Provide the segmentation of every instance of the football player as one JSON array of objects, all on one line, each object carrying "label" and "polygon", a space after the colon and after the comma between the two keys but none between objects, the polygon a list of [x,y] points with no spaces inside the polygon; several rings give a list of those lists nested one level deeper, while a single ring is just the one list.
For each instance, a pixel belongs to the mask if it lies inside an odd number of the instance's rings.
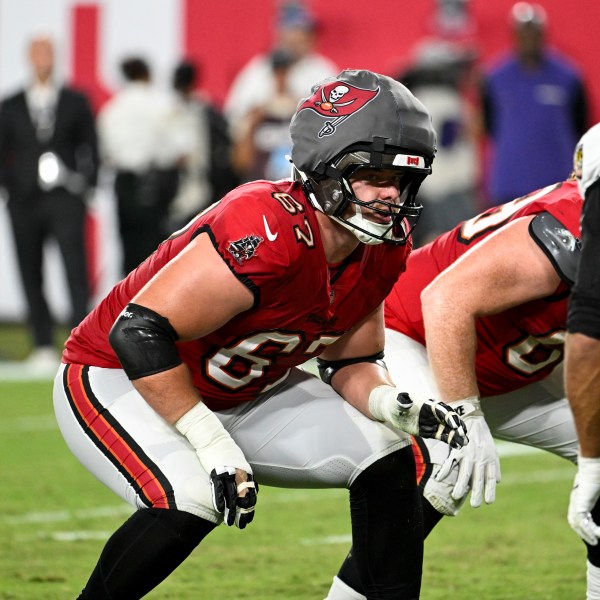
[{"label": "football player", "polygon": [[[569,293],[575,277],[580,249],[579,228],[582,200],[576,181],[571,178],[487,211],[463,223],[412,254],[403,273],[385,303],[386,337],[386,363],[394,381],[414,398],[437,397],[451,405],[464,418],[470,443],[456,451],[416,437],[413,443],[420,489],[423,495],[425,535],[446,515],[456,515],[469,493],[471,506],[494,502],[500,467],[493,437],[539,448],[576,462],[578,447],[574,422],[564,390],[561,373]],[[329,600],[345,600],[365,598],[351,553],[335,579],[328,596]],[[600,547],[588,547],[588,598],[600,598]]]},{"label": "football player", "polygon": [[[402,84],[368,71],[347,71],[314,87],[312,95],[300,103],[291,124],[293,180],[251,182],[236,189],[162,243],[152,255],[121,281],[69,337],[54,388],[55,413],[66,442],[85,467],[109,488],[138,509],[109,539],[80,599],[141,598],[169,575],[219,522],[244,528],[253,518],[259,483],[288,487],[348,487],[356,562],[366,593],[382,598],[411,599],[419,596],[422,565],[422,516],[409,434],[431,436],[460,448],[466,441],[465,427],[457,414],[442,403],[426,399],[415,402],[395,387],[382,362],[384,342],[383,302],[403,268],[410,249],[410,232],[422,208],[415,203],[419,185],[430,174],[436,141],[428,111]],[[315,356],[321,356],[325,383],[296,367]]]},{"label": "football player", "polygon": [[[582,223],[582,237],[583,243],[578,274],[569,305],[565,366],[566,376],[566,390],[573,412],[580,444],[580,453],[577,473],[569,504],[568,520],[573,529],[589,544],[597,545],[600,537],[600,511],[593,510],[600,495],[600,257],[600,123],[584,134],[576,149],[576,171],[580,191],[584,199]],[[600,592],[595,597],[600,599]]]}]

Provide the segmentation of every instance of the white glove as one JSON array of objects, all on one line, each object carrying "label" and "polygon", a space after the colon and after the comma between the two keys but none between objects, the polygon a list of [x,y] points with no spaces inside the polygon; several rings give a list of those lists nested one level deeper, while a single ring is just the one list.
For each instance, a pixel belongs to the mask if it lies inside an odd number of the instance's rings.
[{"label": "white glove", "polygon": [[591,512],[600,496],[600,458],[587,458],[578,456],[578,469],[570,496],[570,501],[568,511],[568,522],[571,527],[584,541],[593,546],[597,545],[600,537],[600,528],[592,519]]},{"label": "white glove", "polygon": [[458,465],[458,476],[452,492],[452,499],[461,500],[471,490],[470,505],[475,508],[479,507],[484,496],[486,504],[494,503],[496,485],[501,479],[500,462],[492,435],[486,422],[477,397],[473,396],[451,404],[452,408],[461,415],[466,426],[469,444],[457,450],[452,450],[436,475],[435,480],[440,481],[447,477],[455,465]]},{"label": "white glove", "polygon": [[[198,403],[174,424],[179,432],[186,437],[193,447],[204,470],[209,474],[211,481],[213,506],[217,512],[224,513],[224,523],[229,526],[234,524],[242,529],[253,519],[258,487],[252,477],[252,471],[241,450],[225,429],[215,414],[202,402]],[[236,469],[244,471],[247,475],[247,481],[236,485]]]},{"label": "white glove", "polygon": [[375,420],[389,423],[393,426],[411,435],[417,435],[424,438],[431,438],[446,442],[453,448],[459,448],[468,442],[465,426],[457,413],[449,406],[441,402],[432,400],[425,400],[420,403],[412,400],[406,392],[401,392],[395,387],[387,385],[381,385],[373,389],[369,395],[368,404],[369,411]]}]

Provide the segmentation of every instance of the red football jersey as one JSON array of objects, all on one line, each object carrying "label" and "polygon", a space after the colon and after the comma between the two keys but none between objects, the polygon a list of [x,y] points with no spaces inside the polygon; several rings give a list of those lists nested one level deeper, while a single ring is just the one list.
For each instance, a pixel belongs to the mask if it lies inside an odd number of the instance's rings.
[{"label": "red football jersey", "polygon": [[63,361],[110,368],[119,368],[120,364],[108,341],[108,333],[119,314],[129,301],[156,272],[173,259],[199,234],[207,231],[215,248],[232,271],[254,294],[255,302],[253,308],[239,315],[214,332],[200,339],[177,344],[181,357],[191,370],[194,383],[209,407],[223,409],[252,399],[283,379],[291,367],[298,365],[317,355],[382,303],[405,266],[410,247],[384,244],[369,246],[361,244],[342,264],[327,266],[315,212],[297,183],[285,180],[274,183],[262,180],[241,186],[195,218],[186,228],[173,234],[144,262],[117,285],[99,305],[72,333],[66,344]]},{"label": "red football jersey", "polygon": [[[421,292],[436,276],[473,246],[509,222],[520,217],[545,212],[550,213],[576,237],[580,236],[580,218],[582,202],[576,182],[570,181],[553,185],[503,205],[491,209],[465,222],[416,251],[409,258],[406,271],[400,278],[385,303],[386,327],[396,330],[424,344],[425,340],[420,298]],[[497,314],[479,318],[476,325],[478,340],[476,355],[476,372],[481,395],[487,396],[505,393],[546,377],[563,358],[563,344],[566,327],[568,284],[562,283],[553,296],[529,302]],[[465,288],[470,282],[464,281]]]}]

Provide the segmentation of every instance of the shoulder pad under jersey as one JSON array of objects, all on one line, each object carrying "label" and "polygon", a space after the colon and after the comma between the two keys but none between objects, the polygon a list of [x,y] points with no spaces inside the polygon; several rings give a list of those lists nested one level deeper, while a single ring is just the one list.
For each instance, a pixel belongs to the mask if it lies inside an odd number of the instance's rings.
[{"label": "shoulder pad under jersey", "polygon": [[529,230],[533,239],[548,257],[561,279],[569,285],[574,284],[581,246],[580,241],[564,225],[548,212],[542,212],[534,217],[530,223]]}]

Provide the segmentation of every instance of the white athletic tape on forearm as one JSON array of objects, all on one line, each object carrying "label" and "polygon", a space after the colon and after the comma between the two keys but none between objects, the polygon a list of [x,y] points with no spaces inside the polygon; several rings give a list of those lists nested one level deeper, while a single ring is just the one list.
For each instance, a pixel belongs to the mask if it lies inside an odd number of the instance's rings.
[{"label": "white athletic tape on forearm", "polygon": [[368,400],[368,407],[369,411],[375,420],[389,423],[393,426],[413,435],[418,435],[419,431],[419,414],[420,406],[412,402],[409,408],[401,410],[398,400],[400,390],[392,386],[386,385],[381,385],[376,387],[370,392]]},{"label": "white athletic tape on forearm", "polygon": [[218,465],[224,465],[243,470],[248,473],[253,473],[241,450],[234,441],[213,412],[203,403],[203,402],[199,402],[174,424],[181,434],[185,436],[195,449],[198,457],[205,471],[209,473]]},{"label": "white athletic tape on forearm", "polygon": [[387,385],[381,385],[374,388],[370,393],[368,401],[368,409],[374,419],[383,422],[392,422],[395,411],[397,413],[397,399],[398,391],[394,387]]},{"label": "white athletic tape on forearm", "polygon": [[596,458],[582,457],[579,453],[577,460],[579,473],[589,481],[600,484],[600,457]]}]

